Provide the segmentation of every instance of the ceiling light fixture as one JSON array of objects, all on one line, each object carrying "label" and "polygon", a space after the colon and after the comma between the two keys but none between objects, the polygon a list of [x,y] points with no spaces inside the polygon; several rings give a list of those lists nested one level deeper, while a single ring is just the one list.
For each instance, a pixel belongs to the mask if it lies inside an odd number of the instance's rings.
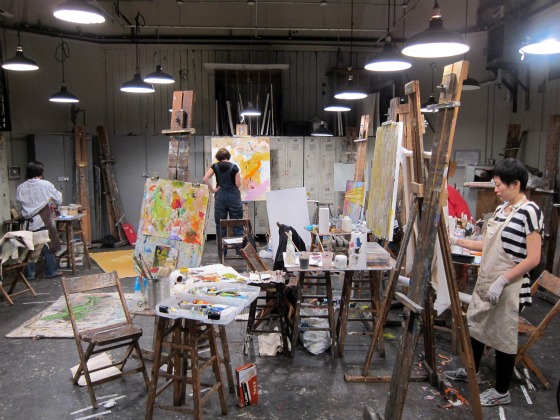
[{"label": "ceiling light fixture", "polygon": [[461,35],[444,27],[440,8],[437,0],[435,0],[432,17],[430,18],[429,27],[424,31],[415,35],[408,39],[402,52],[408,56],[423,58],[435,58],[448,57],[466,53],[470,49]]},{"label": "ceiling light fixture", "polygon": [[321,0],[320,2],[320,6],[328,6],[328,4],[327,0]]},{"label": "ceiling light fixture", "polygon": [[320,137],[332,137],[333,133],[326,127],[326,123],[323,121],[321,121],[320,126],[311,133],[311,136]]},{"label": "ceiling light fixture", "polygon": [[347,112],[351,110],[351,108],[349,105],[343,104],[340,102],[336,101],[328,104],[324,107],[324,111],[333,112]]},{"label": "ceiling light fixture", "polygon": [[84,0],[68,0],[56,7],[53,14],[58,19],[70,22],[82,24],[97,24],[105,22],[105,18],[102,13],[98,8],[91,5]]},{"label": "ceiling light fixture", "polygon": [[247,0],[247,5],[250,6],[254,6],[256,2],[254,1],[256,0]]},{"label": "ceiling light fixture", "polygon": [[[241,111],[240,115],[244,117],[250,117],[261,116],[261,112],[258,108],[254,107],[251,101],[248,101],[248,106]],[[251,74],[248,74],[247,79],[247,81],[249,85],[249,98],[252,99],[252,79],[250,75]]]},{"label": "ceiling light fixture", "polygon": [[39,69],[39,68],[35,61],[24,56],[22,46],[21,48],[20,34],[19,25],[17,34],[18,42],[16,49],[16,55],[10,59],[6,60],[2,65],[3,68],[7,70],[20,71],[31,71]]},{"label": "ceiling light fixture", "polygon": [[519,51],[522,55],[522,61],[524,58],[524,54],[543,55],[557,54],[560,53],[560,41],[552,37],[536,42],[531,42],[529,37],[526,43],[521,47]]},{"label": "ceiling light fixture", "polygon": [[[391,42],[390,23],[391,0],[388,0],[387,25],[387,29],[385,39],[385,43],[382,52],[373,58],[369,63],[365,65],[365,69],[371,71],[383,71],[381,72],[400,71],[411,68],[411,64],[396,48]],[[378,42],[382,39],[381,37]]]},{"label": "ceiling light fixture", "polygon": [[126,82],[121,86],[120,90],[124,92],[131,93],[153,93],[155,90],[153,85],[142,80],[139,69],[139,60],[138,45],[137,38],[140,26],[140,21],[144,21],[143,17],[139,11],[135,18],[136,24],[134,36],[136,59],[136,64],[135,73],[132,79]]},{"label": "ceiling light fixture", "polygon": [[170,84],[175,82],[174,78],[170,75],[164,72],[161,65],[157,65],[155,72],[151,73],[144,78],[144,81],[148,83],[161,84]]},{"label": "ceiling light fixture", "polygon": [[425,103],[421,104],[421,112],[424,113],[434,113],[440,111],[436,108],[430,108],[430,106],[439,104],[437,103],[439,102],[435,99],[434,90],[434,74],[436,69],[436,65],[433,61],[430,65],[431,69],[432,76],[431,83],[431,91],[429,99]]},{"label": "ceiling light fixture", "polygon": [[349,58],[348,77],[346,86],[340,91],[333,96],[337,99],[348,100],[354,100],[363,99],[367,97],[367,93],[360,88],[354,85],[354,76],[352,73],[352,63],[353,41],[353,24],[354,26],[353,17],[354,5],[353,0],[351,0],[351,20],[350,31],[351,37]]},{"label": "ceiling light fixture", "polygon": [[65,103],[75,103],[79,102],[79,99],[68,91],[65,82],[65,77],[64,64],[67,58],[70,56],[68,44],[61,38],[61,44],[56,47],[55,52],[55,59],[61,63],[62,71],[62,82],[60,91],[50,96],[49,100],[50,102]]},{"label": "ceiling light fixture", "polygon": [[[467,77],[463,82],[462,87],[462,91],[470,91],[479,90],[480,88],[480,83],[475,79],[471,77]],[[468,0],[466,0],[465,5],[465,42],[467,37],[468,29]],[[465,62],[467,58],[465,53],[464,58]]]}]

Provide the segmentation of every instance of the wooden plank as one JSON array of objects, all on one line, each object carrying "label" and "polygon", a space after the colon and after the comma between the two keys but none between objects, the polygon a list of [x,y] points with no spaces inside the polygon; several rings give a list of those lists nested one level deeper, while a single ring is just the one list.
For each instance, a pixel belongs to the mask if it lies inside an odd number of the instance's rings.
[{"label": "wooden plank", "polygon": [[521,142],[521,124],[509,124],[508,129],[506,143],[504,151],[504,158],[513,157],[511,158],[516,158]]}]

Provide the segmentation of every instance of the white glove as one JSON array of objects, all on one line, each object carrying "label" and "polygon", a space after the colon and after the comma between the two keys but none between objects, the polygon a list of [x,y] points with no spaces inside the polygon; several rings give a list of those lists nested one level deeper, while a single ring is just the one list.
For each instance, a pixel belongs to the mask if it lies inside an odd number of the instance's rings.
[{"label": "white glove", "polygon": [[502,293],[504,288],[509,282],[503,275],[500,275],[496,281],[491,285],[488,291],[488,296],[489,300],[492,305],[496,305],[497,304]]},{"label": "white glove", "polygon": [[457,245],[457,242],[459,238],[457,236],[451,235],[450,236],[450,244],[453,245]]}]

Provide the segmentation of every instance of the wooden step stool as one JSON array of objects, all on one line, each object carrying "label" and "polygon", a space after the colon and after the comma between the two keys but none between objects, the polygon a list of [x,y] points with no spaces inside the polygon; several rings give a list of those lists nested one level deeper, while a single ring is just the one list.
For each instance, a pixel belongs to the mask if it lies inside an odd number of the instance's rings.
[{"label": "wooden step stool", "polygon": [[[155,408],[193,415],[196,420],[202,419],[203,406],[213,394],[218,393],[222,414],[227,415],[226,396],[221,372],[214,326],[188,319],[170,319],[159,317],[157,325],[153,364],[145,418],[152,420]],[[156,402],[156,398],[172,385],[173,392],[173,405]],[[216,383],[212,385],[201,382],[201,375],[207,367],[212,367]],[[192,384],[193,408],[181,407],[185,404],[187,384]],[[210,357],[206,359],[199,358],[199,351],[207,339],[210,349]],[[158,389],[158,381],[161,376],[167,380]],[[205,393],[202,397],[202,387],[212,387]],[[160,366],[167,364],[166,372],[160,370]],[[169,352],[165,355],[161,355],[164,348]]]},{"label": "wooden step stool", "polygon": [[[339,352],[342,357],[345,344],[345,339],[347,335],[363,335],[372,336],[375,325],[375,321],[380,307],[380,280],[381,272],[377,271],[359,271],[355,273],[351,271],[346,271],[344,281],[341,297],[341,303],[337,323],[337,332],[339,339]],[[358,321],[364,324],[366,331],[361,332],[357,331],[347,331],[348,322],[355,322]],[[380,357],[385,357],[384,342],[382,333],[379,340],[379,349]],[[358,314],[360,317],[351,317],[352,314]]]}]

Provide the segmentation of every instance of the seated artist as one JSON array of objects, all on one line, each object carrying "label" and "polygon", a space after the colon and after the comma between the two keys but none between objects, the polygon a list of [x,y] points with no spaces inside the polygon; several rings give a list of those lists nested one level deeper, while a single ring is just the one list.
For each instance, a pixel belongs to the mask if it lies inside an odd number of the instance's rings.
[{"label": "seated artist", "polygon": [[[62,193],[56,189],[52,183],[43,179],[44,165],[40,162],[36,161],[32,161],[27,164],[26,171],[27,180],[18,186],[16,193],[16,199],[18,208],[25,221],[24,229],[32,231],[37,231],[45,229],[49,231],[50,242],[43,247],[42,254],[45,259],[45,278],[54,278],[62,275],[63,273],[57,270],[57,265],[56,258],[54,253],[60,248],[60,243],[54,221],[52,212],[50,207],[51,203],[58,205],[62,203]],[[29,280],[35,279],[35,263],[29,262],[24,270],[24,275]]]},{"label": "seated artist", "polygon": [[[495,194],[505,202],[499,206],[490,220],[482,240],[476,241],[451,237],[451,243],[472,250],[482,251],[482,258],[477,281],[467,313],[472,349],[477,373],[479,368],[485,345],[495,349],[496,369],[496,385],[480,394],[481,406],[491,406],[511,403],[509,388],[513,373],[518,346],[518,317],[521,307],[530,295],[522,292],[522,285],[528,277],[528,272],[537,266],[540,261],[543,225],[543,215],[536,204],[528,200],[524,194],[528,178],[528,172],[524,165],[516,159],[508,158],[496,165],[494,172]],[[445,371],[444,376],[452,380],[467,380],[465,369],[461,368],[454,371]]]}]

